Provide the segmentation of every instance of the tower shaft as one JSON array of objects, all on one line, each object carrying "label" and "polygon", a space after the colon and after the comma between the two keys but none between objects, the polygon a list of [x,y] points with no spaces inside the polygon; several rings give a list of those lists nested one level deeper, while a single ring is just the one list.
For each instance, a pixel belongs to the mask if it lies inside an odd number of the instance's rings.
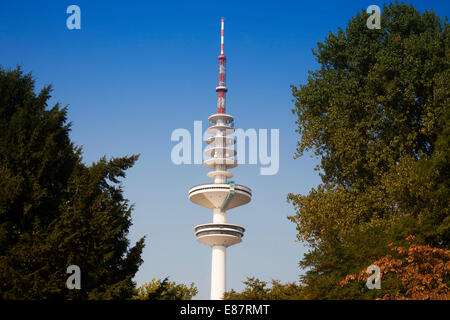
[{"label": "tower shaft", "polygon": [[226,290],[226,246],[213,246],[212,249],[211,279],[211,295],[210,293],[211,300],[219,300],[223,299],[223,296]]}]

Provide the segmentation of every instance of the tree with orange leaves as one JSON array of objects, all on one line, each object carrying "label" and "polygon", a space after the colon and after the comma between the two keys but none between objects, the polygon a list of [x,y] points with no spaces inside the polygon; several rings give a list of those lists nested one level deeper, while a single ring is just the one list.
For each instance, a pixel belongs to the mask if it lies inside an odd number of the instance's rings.
[{"label": "tree with orange leaves", "polygon": [[[412,235],[405,239],[410,243],[408,247],[388,245],[394,253],[385,256],[378,260],[372,263],[379,267],[382,280],[382,300],[450,300],[449,286],[450,282],[450,250],[446,250],[423,245],[417,245],[413,243],[414,237]],[[370,276],[364,269],[358,274],[351,274],[341,281],[341,286],[346,286],[353,281],[358,280],[360,284],[365,283]],[[387,285],[383,285],[385,278]]]}]

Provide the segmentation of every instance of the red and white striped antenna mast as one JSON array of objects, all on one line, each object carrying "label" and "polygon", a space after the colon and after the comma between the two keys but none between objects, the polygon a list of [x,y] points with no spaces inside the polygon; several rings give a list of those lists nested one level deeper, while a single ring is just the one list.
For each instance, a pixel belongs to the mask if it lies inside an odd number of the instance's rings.
[{"label": "red and white striped antenna mast", "polygon": [[218,58],[219,60],[219,71],[218,86],[216,87],[216,91],[218,95],[217,100],[217,114],[225,114],[225,108],[226,96],[227,88],[225,84],[225,73],[226,57],[224,54],[224,20],[222,17],[221,22],[221,53]]}]

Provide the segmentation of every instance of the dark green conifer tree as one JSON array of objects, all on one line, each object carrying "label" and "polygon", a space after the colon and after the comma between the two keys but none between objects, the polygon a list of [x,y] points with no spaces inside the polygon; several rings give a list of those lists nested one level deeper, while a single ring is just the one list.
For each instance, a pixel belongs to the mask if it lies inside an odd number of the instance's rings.
[{"label": "dark green conifer tree", "polygon": [[[125,299],[133,297],[135,285],[132,279],[142,262],[141,255],[144,245],[144,237],[131,247],[127,238],[133,206],[123,196],[119,179],[125,177],[125,170],[133,165],[139,156],[115,158],[108,161],[104,158],[89,166],[82,163],[81,148],[75,147],[69,137],[70,126],[67,122],[66,109],[57,104],[51,108],[46,107],[50,97],[51,87],[47,85],[37,96],[34,91],[34,81],[30,74],[23,74],[20,68],[13,70],[0,69],[0,298],[5,299]],[[69,290],[66,286],[68,265],[78,265],[81,270],[81,290]]]}]

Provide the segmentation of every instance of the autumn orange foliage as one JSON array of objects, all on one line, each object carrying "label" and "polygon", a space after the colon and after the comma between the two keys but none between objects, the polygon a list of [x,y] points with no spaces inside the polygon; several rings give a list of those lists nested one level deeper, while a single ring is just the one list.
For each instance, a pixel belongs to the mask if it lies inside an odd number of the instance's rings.
[{"label": "autumn orange foliage", "polygon": [[[402,288],[398,290],[393,294],[385,294],[380,300],[450,300],[450,295],[448,286],[450,271],[450,250],[417,245],[413,243],[414,236],[410,235],[407,239],[409,247],[394,246],[393,244],[389,244],[390,249],[393,251],[393,255],[387,255],[372,263],[379,267],[381,279],[388,274],[395,274],[400,281]],[[341,286],[345,286],[352,281],[366,281],[369,276],[364,268],[359,274],[351,274],[346,276],[341,282]]]}]

